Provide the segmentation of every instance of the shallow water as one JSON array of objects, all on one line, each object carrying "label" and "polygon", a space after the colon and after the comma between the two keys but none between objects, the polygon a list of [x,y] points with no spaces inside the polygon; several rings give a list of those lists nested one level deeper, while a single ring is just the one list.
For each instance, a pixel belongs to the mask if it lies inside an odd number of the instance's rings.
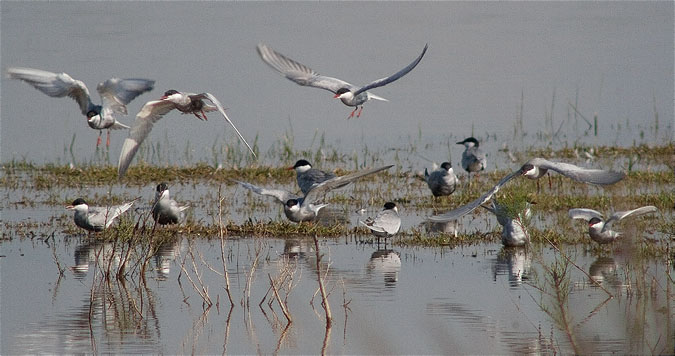
[{"label": "shallow water", "polygon": [[[224,289],[224,278],[205,266],[222,272],[219,239],[188,241],[179,237],[176,242],[164,246],[151,259],[143,281],[137,277],[105,282],[100,279],[112,255],[113,272],[120,256],[114,253],[112,245],[58,234],[49,239],[16,239],[2,244],[2,353],[75,353],[96,351],[102,353],[283,353],[302,354],[323,352],[326,332],[319,296],[309,305],[317,288],[315,248],[311,239],[228,239],[226,249],[231,290],[236,306],[230,311]],[[556,259],[554,251],[544,246],[510,251],[492,243],[456,248],[382,248],[357,242],[349,238],[321,239],[322,271],[328,269],[326,282],[333,319],[324,351],[328,353],[462,353],[483,354],[523,353],[532,354],[571,350],[569,340],[538,304],[553,310],[555,303],[537,289],[550,291],[543,268]],[[666,295],[672,295],[672,270],[653,260],[643,260],[636,267],[622,255],[611,257],[568,251],[580,268],[598,281],[615,297],[611,300],[580,271],[570,266],[571,291],[566,309],[575,342],[583,353],[648,353],[651,347],[660,352],[672,351],[673,305]],[[293,287],[286,300],[293,320],[289,327],[277,303],[268,306],[269,297],[259,306],[270,285],[268,274],[274,279],[286,268],[293,270]],[[196,280],[191,256],[197,256],[195,264],[212,300],[221,302],[206,310],[185,274]],[[241,307],[245,288],[256,248],[260,250],[250,289],[250,308]],[[59,277],[56,261],[66,269],[63,277]],[[186,268],[179,278],[183,260]]]}]

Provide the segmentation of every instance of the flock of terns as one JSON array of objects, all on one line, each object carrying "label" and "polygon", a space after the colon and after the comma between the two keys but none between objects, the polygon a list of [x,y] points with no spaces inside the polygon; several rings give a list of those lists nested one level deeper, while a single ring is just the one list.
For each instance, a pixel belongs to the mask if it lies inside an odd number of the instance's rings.
[{"label": "flock of terns", "polygon": [[[110,145],[110,130],[129,129],[129,134],[123,144],[118,163],[118,177],[124,176],[141,144],[149,135],[154,124],[173,110],[192,115],[201,120],[207,120],[206,112],[218,111],[232,127],[255,158],[254,151],[227,115],[223,106],[215,96],[209,93],[185,93],[172,89],[165,91],[159,100],[148,101],[137,114],[134,124],[130,127],[119,122],[115,116],[128,114],[126,105],[142,94],[153,90],[155,81],[146,79],[126,79],[112,78],[98,84],[97,91],[101,98],[101,105],[93,103],[86,85],[65,73],[55,73],[37,69],[13,67],[6,70],[9,78],[22,80],[50,97],[70,97],[76,101],[89,126],[99,131],[96,147],[101,144],[101,131],[107,129],[106,146]],[[502,243],[506,246],[521,246],[529,243],[529,236],[525,227],[532,214],[530,201],[515,214],[492,198],[502,187],[513,179],[522,176],[531,179],[537,179],[553,171],[579,182],[597,185],[615,184],[626,175],[622,172],[584,168],[566,163],[549,161],[542,158],[534,158],[503,178],[491,189],[470,203],[442,214],[428,217],[428,221],[439,223],[453,222],[481,206],[495,215],[502,226]],[[314,169],[308,161],[301,159],[293,166],[302,195],[278,189],[261,187],[247,182],[235,181],[239,185],[257,194],[272,197],[283,206],[285,216],[291,221],[298,223],[315,220],[320,210],[326,206],[321,200],[329,191],[343,187],[361,178],[389,169],[392,165],[360,171],[337,177],[332,173]],[[360,87],[336,78],[325,76],[261,43],[256,47],[260,58],[273,69],[296,84],[329,90],[347,106],[354,107],[348,118],[360,117],[364,103],[371,99],[388,101],[367,91],[386,85],[403,77],[418,65],[428,49],[427,44],[416,59],[398,72]],[[583,219],[588,221],[590,239],[602,244],[611,243],[621,235],[610,229],[611,224],[627,217],[656,212],[655,206],[645,206],[633,210],[614,212],[606,221],[601,213],[591,209],[577,208],[568,210],[571,219]],[[99,232],[109,227],[115,219],[130,208],[134,201],[120,205],[104,207],[89,206],[83,198],[77,198],[67,209],[74,210],[74,221],[77,226],[89,231]],[[151,214],[158,225],[179,223],[188,207],[180,205],[170,197],[167,183],[157,185]],[[393,237],[401,229],[401,220],[395,202],[387,202],[377,215],[358,222],[366,227],[379,239]],[[438,169],[429,173],[425,168],[424,179],[434,197],[450,196],[460,184],[450,162],[443,162]],[[465,146],[461,161],[462,168],[468,173],[470,184],[471,174],[486,170],[487,160],[476,138],[470,137],[458,143]],[[484,205],[492,200],[492,205]]]}]

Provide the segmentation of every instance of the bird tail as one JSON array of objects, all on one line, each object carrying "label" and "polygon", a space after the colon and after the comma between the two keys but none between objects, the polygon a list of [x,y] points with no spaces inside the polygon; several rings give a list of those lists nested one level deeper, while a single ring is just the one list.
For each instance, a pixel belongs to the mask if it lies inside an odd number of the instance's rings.
[{"label": "bird tail", "polygon": [[369,99],[373,99],[383,101],[389,101],[389,100],[379,96],[373,94],[368,92],[367,94]]}]

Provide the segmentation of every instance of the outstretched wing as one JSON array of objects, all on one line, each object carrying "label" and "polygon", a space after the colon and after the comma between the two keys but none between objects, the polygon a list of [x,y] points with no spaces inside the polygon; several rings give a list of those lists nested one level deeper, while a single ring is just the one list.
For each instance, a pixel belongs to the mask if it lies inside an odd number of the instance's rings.
[{"label": "outstretched wing", "polygon": [[584,208],[573,208],[568,211],[569,217],[573,219],[582,219],[588,221],[595,217],[604,220],[604,218],[602,214],[596,210]]},{"label": "outstretched wing", "polygon": [[308,204],[313,204],[319,197],[333,189],[343,187],[356,180],[365,176],[371,175],[376,173],[393,167],[393,165],[388,165],[383,167],[364,170],[338,177],[332,178],[312,187],[306,195],[302,204],[304,207]]},{"label": "outstretched wing", "polygon": [[425,54],[428,48],[428,44],[426,44],[422,52],[414,61],[404,68],[393,75],[376,80],[365,86],[357,90],[353,95],[355,96],[365,91],[382,86],[390,83],[400,78],[408,73],[417,66]]},{"label": "outstretched wing", "polygon": [[542,168],[552,170],[567,177],[580,182],[602,185],[607,185],[616,183],[625,177],[625,173],[598,169],[589,169],[566,163],[558,162],[552,162],[542,158],[535,158],[527,162]]},{"label": "outstretched wing", "polygon": [[155,100],[147,102],[136,116],[136,120],[130,130],[129,137],[125,139],[120,155],[118,163],[118,177],[120,178],[124,175],[130,164],[140,145],[148,135],[152,129],[154,123],[161,119],[164,115],[177,107],[174,103],[168,100]]},{"label": "outstretched wing", "polygon": [[270,189],[262,187],[257,186],[253,184],[241,181],[238,181],[234,181],[239,184],[243,187],[257,194],[261,195],[270,196],[276,198],[279,203],[284,204],[290,199],[294,199],[299,198],[293,194],[289,192],[284,190]]},{"label": "outstretched wing", "polygon": [[102,100],[102,106],[111,110],[116,113],[127,115],[127,110],[126,105],[138,96],[154,88],[154,81],[145,79],[126,79],[112,78],[98,84],[97,90]]},{"label": "outstretched wing", "polygon": [[256,154],[233,123],[226,114],[224,109],[222,105],[212,94],[208,93],[201,93],[204,97],[214,103],[214,104],[218,110],[232,127],[240,139],[247,147],[253,155],[253,156],[257,158]]},{"label": "outstretched wing", "polygon": [[497,193],[502,186],[512,179],[522,174],[519,169],[502,178],[492,189],[475,200],[465,205],[452,210],[443,214],[428,217],[427,220],[434,222],[446,222],[456,220],[469,213],[488,201]]},{"label": "outstretched wing", "polygon": [[606,223],[606,225],[614,221],[618,221],[627,217],[641,215],[659,211],[655,206],[645,206],[631,210],[615,212],[609,218]]},{"label": "outstretched wing", "polygon": [[277,52],[265,44],[261,43],[257,46],[258,53],[263,61],[290,80],[302,86],[309,86],[324,89],[335,93],[341,88],[347,88],[353,91],[357,89],[354,85],[339,79],[320,75],[310,68]]},{"label": "outstretched wing", "polygon": [[83,115],[85,115],[95,105],[91,102],[89,92],[85,84],[81,81],[74,79],[66,73],[55,73],[42,70],[29,68],[14,67],[8,69],[7,72],[10,78],[22,80],[39,90],[50,97],[63,97],[67,96],[75,100],[78,104]]}]

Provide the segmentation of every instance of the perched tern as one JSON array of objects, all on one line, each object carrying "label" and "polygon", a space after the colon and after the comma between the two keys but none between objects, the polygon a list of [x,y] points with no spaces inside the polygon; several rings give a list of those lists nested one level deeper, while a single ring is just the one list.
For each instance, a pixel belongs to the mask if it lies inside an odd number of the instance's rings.
[{"label": "perched tern", "polygon": [[611,230],[609,226],[614,222],[618,221],[630,216],[636,216],[659,211],[655,206],[644,206],[639,208],[631,210],[614,212],[606,221],[600,212],[591,209],[581,208],[575,208],[568,211],[570,218],[575,219],[582,219],[588,221],[589,230],[589,234],[592,240],[600,244],[606,244],[614,241],[622,235],[618,232]]},{"label": "perched tern", "polygon": [[154,220],[160,225],[175,224],[179,223],[183,219],[184,215],[183,211],[189,208],[189,206],[179,206],[175,200],[171,199],[167,183],[163,182],[156,186],[155,200],[152,209],[152,215]]},{"label": "perched tern", "polygon": [[552,170],[569,178],[579,182],[600,185],[608,185],[613,184],[623,179],[625,173],[621,172],[593,169],[582,168],[571,164],[559,162],[554,162],[541,158],[534,158],[530,160],[519,169],[502,178],[496,185],[483,195],[471,202],[445,213],[426,218],[433,222],[444,222],[458,219],[474,210],[487,202],[498,192],[501,187],[512,179],[522,175],[530,179],[537,179],[545,174],[547,170]]},{"label": "perched tern", "polygon": [[458,183],[458,179],[454,172],[450,162],[443,162],[439,169],[435,170],[430,175],[425,167],[424,177],[427,184],[432,193],[436,197],[449,195],[454,192]]},{"label": "perched tern", "polygon": [[533,203],[531,202],[525,202],[524,209],[520,209],[521,205],[515,211],[504,205],[493,201],[492,206],[481,205],[486,209],[495,215],[499,224],[503,227],[502,234],[502,243],[504,246],[511,247],[524,246],[530,242],[529,235],[526,228],[531,218],[532,214],[531,207]]},{"label": "perched tern", "polygon": [[462,154],[462,158],[461,162],[462,166],[468,173],[470,178],[471,173],[479,172],[486,169],[486,156],[484,152],[479,148],[479,142],[473,137],[469,137],[464,140],[456,143],[465,145],[465,149]]},{"label": "perched tern", "polygon": [[306,193],[303,198],[285,190],[271,189],[257,186],[250,183],[239,181],[234,181],[245,188],[257,194],[274,197],[280,203],[284,205],[284,213],[289,220],[297,223],[305,221],[313,221],[316,217],[319,211],[329,204],[317,204],[319,198],[331,190],[346,186],[348,184],[360,178],[391,168],[394,165],[389,165],[383,167],[365,170],[329,179],[314,186]]},{"label": "perched tern", "polygon": [[[255,158],[256,154],[233,123],[226,114],[225,110],[221,104],[212,94],[208,93],[195,94],[189,93],[182,93],[175,90],[168,90],[160,99],[147,102],[136,116],[136,120],[133,125],[130,131],[129,137],[125,139],[120,155],[118,165],[118,177],[123,177],[139,147],[149,134],[152,129],[153,125],[169,112],[175,109],[180,111],[185,114],[193,113],[197,118],[207,120],[204,112],[218,110],[229,124],[233,127],[238,136],[248,148]],[[211,101],[215,106],[210,105],[203,100]],[[200,112],[203,117],[199,116]]]},{"label": "perched tern", "polygon": [[82,81],[74,79],[66,73],[54,73],[38,69],[14,67],[7,70],[9,78],[22,80],[51,97],[63,97],[68,96],[77,102],[83,115],[87,118],[88,125],[93,129],[99,130],[99,135],[97,141],[97,147],[101,142],[101,134],[103,129],[107,129],[107,136],[106,145],[109,146],[110,140],[110,129],[128,129],[129,127],[117,121],[113,114],[127,114],[126,104],[130,103],[135,98],[143,93],[153,89],[154,81],[145,79],[126,79],[112,78],[98,84],[97,89],[102,101],[102,106],[92,103],[88,89]]},{"label": "perched tern", "polygon": [[395,203],[391,202],[384,203],[384,209],[377,214],[374,218],[369,217],[362,221],[358,222],[372,231],[370,232],[378,238],[378,244],[381,237],[386,239],[393,236],[399,232],[401,225],[401,220],[398,213],[398,209]]},{"label": "perched tern", "polygon": [[109,227],[117,217],[129,209],[134,204],[135,200],[124,204],[107,207],[89,207],[83,198],[78,198],[70,205],[65,208],[69,210],[74,210],[74,221],[77,226],[86,230],[91,231],[99,232]]},{"label": "perched tern", "polygon": [[296,162],[293,166],[288,168],[289,170],[293,168],[296,172],[297,177],[296,177],[298,186],[299,186],[303,194],[307,194],[311,188],[318,184],[322,182],[336,177],[334,173],[326,172],[313,168],[311,164],[307,160],[301,159]]},{"label": "perched tern", "polygon": [[345,105],[355,107],[348,118],[353,117],[360,105],[361,109],[356,116],[360,117],[363,105],[368,100],[373,99],[386,101],[388,100],[373,94],[367,91],[393,82],[405,75],[417,66],[426,52],[428,45],[427,43],[422,52],[414,61],[404,68],[393,75],[376,80],[362,87],[356,86],[342,80],[336,78],[320,75],[312,69],[285,56],[277,52],[265,44],[260,43],[257,47],[258,53],[264,62],[290,80],[302,86],[309,86],[324,89],[335,93],[334,98],[339,98]]}]

